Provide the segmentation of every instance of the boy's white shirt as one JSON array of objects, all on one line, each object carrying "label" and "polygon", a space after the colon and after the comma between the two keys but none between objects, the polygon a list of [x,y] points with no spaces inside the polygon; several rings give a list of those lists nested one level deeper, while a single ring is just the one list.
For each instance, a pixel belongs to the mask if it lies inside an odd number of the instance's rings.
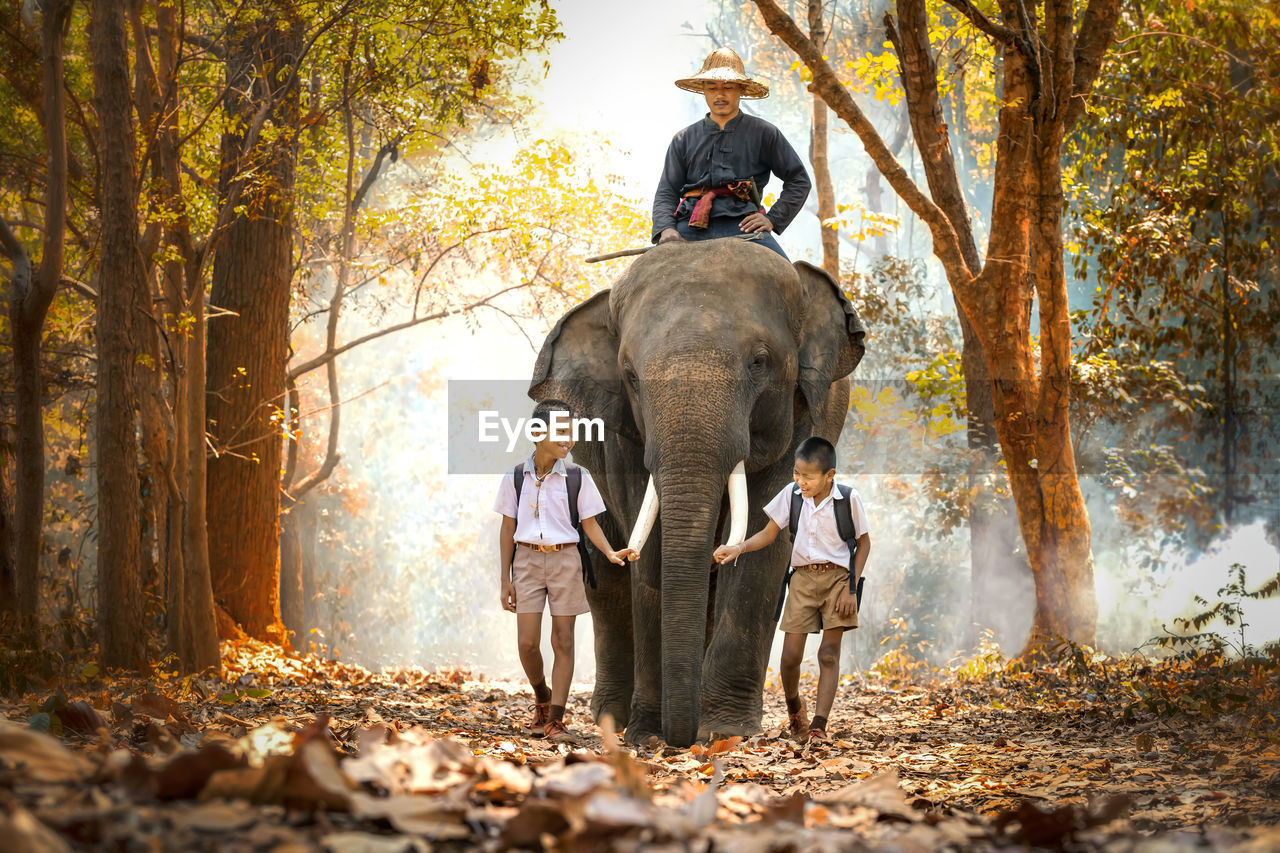
[{"label": "boy's white shirt", "polygon": [[[834,500],[844,500],[834,479],[829,495],[817,506],[812,498],[803,498],[790,564],[792,566],[829,562],[848,568],[851,562],[849,548],[840,537],[835,516]],[[799,487],[792,483],[784,487],[763,510],[785,533],[789,529],[792,494],[799,492]],[[870,531],[859,492],[850,488],[850,508],[856,535],[860,536]]]},{"label": "boy's white shirt", "polygon": [[[493,507],[494,511],[517,520],[514,541],[549,545],[577,543],[580,538],[571,523],[568,504],[567,473],[564,460],[557,460],[539,489],[537,484],[533,454],[524,461],[524,479],[518,507],[512,471],[508,471],[503,477]],[[579,519],[584,520],[604,512],[606,506],[588,470],[580,466],[582,481],[578,499]],[[534,517],[535,503],[539,513]]]}]

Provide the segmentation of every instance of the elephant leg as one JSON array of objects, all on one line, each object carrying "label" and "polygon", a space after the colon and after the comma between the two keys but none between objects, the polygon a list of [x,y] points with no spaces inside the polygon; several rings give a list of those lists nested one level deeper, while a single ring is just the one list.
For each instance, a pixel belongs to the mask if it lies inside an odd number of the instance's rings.
[{"label": "elephant leg", "polygon": [[782,575],[778,569],[785,566],[791,545],[784,533],[767,548],[739,558],[738,565],[720,567],[716,600],[716,629],[704,659],[702,716],[698,738],[703,739],[714,733],[726,735],[750,735],[760,731],[764,680],[770,651],[776,629],[774,616]]},{"label": "elephant leg", "polygon": [[656,524],[638,562],[632,564],[632,617],[634,629],[634,681],[629,719],[626,734],[627,740],[636,744],[643,744],[652,736],[662,737],[661,615],[662,601],[660,586],[659,556],[661,552],[660,529]]},{"label": "elephant leg", "polygon": [[613,718],[616,731],[620,731],[627,726],[633,690],[633,651],[631,581],[629,568],[612,564],[598,552],[592,552],[592,559],[597,586],[594,590],[588,587],[587,593],[592,615],[595,656],[595,681],[590,704],[593,719],[599,725],[607,714]]}]

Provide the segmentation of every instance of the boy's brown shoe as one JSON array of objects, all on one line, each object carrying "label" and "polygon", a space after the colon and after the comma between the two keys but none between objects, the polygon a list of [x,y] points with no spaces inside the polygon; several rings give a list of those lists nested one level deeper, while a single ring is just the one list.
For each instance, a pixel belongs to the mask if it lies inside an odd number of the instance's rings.
[{"label": "boy's brown shoe", "polygon": [[545,727],[550,718],[550,703],[539,703],[535,702],[533,719],[529,724],[530,731],[534,737],[543,737],[545,732]]},{"label": "boy's brown shoe", "polygon": [[573,735],[569,733],[563,722],[559,720],[552,719],[547,721],[544,727],[544,734],[546,739],[554,742],[571,743],[577,742]]},{"label": "boy's brown shoe", "polygon": [[809,741],[814,742],[822,742],[829,741],[829,737],[827,733],[823,728],[812,727],[808,729],[807,736]]},{"label": "boy's brown shoe", "polygon": [[789,727],[793,738],[801,741],[809,731],[809,721],[807,715],[805,701],[801,697],[799,709],[794,713],[788,715]]}]

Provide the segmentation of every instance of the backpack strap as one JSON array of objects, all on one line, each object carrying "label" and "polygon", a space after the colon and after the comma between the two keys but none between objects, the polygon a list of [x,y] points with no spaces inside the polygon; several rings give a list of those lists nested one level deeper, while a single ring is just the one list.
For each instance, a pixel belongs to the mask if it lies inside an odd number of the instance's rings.
[{"label": "backpack strap", "polygon": [[835,502],[835,518],[837,525],[838,535],[850,546],[851,558],[856,546],[858,535],[852,517],[851,499],[852,487],[841,484],[836,484],[843,499]]},{"label": "backpack strap", "polygon": [[850,567],[849,584],[850,592],[855,594],[858,606],[860,606],[865,578],[860,578],[855,582],[852,569],[855,555],[858,549],[858,533],[852,517],[852,487],[842,484],[836,484],[843,499],[834,502],[835,516],[838,534],[848,547],[850,556]]},{"label": "backpack strap", "polygon": [[[522,462],[516,465],[513,470],[514,486],[516,501],[516,516],[518,519],[518,515],[524,476],[524,463]],[[513,546],[512,558],[512,562],[508,569],[509,576],[513,578],[513,571],[515,550]]]},{"label": "backpack strap", "polygon": [[803,502],[803,496],[799,490],[792,484],[792,488],[788,528],[791,541],[794,542],[798,532],[798,528]]},{"label": "backpack strap", "polygon": [[572,463],[566,463],[567,489],[571,524],[575,529],[579,527],[578,502],[582,481],[582,472],[580,466]]},{"label": "backpack strap", "polygon": [[590,551],[585,533],[579,517],[578,502],[582,484],[582,468],[574,463],[565,462],[568,499],[571,524],[577,533],[579,538],[577,548],[582,565],[584,583],[592,589],[596,589],[596,580],[590,555]]}]

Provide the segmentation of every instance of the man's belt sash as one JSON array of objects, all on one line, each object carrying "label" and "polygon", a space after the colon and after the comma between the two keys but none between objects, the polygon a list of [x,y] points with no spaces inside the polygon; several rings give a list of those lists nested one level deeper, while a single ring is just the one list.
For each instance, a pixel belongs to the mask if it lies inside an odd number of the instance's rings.
[{"label": "man's belt sash", "polygon": [[683,198],[694,198],[698,200],[692,211],[689,222],[691,227],[702,228],[708,228],[712,205],[715,198],[720,197],[735,196],[745,201],[752,201],[753,181],[749,179],[731,182],[723,186],[707,188],[695,188],[687,191],[683,194]]}]

